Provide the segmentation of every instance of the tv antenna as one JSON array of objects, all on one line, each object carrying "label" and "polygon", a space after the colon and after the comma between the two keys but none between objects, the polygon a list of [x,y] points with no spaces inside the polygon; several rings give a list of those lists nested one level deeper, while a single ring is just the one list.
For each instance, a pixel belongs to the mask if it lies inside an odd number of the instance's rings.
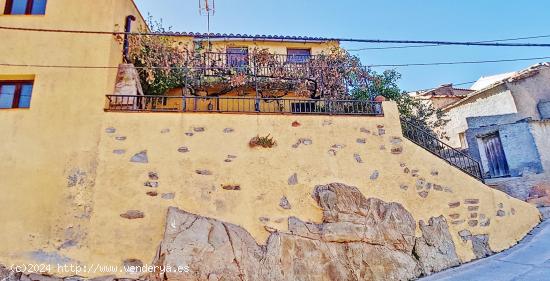
[{"label": "tv antenna", "polygon": [[206,16],[207,18],[207,26],[208,34],[210,34],[210,18],[215,15],[215,0],[199,0],[199,14],[202,16]]}]

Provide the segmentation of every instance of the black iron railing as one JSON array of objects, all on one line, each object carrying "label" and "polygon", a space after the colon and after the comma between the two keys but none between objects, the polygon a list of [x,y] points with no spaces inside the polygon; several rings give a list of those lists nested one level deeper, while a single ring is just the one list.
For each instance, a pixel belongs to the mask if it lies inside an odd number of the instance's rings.
[{"label": "black iron railing", "polygon": [[404,137],[405,137],[433,154],[446,161],[453,166],[459,169],[473,177],[483,182],[483,176],[481,170],[481,166],[479,162],[468,155],[446,144],[428,132],[417,126],[411,122],[401,117],[401,123]]},{"label": "black iron railing", "polygon": [[307,114],[330,115],[356,115],[383,116],[383,111],[382,104],[378,102],[355,100],[328,100],[281,98],[214,97],[182,96],[150,96],[128,95],[107,95],[106,107],[105,111],[125,111],[148,112],[201,112],[224,113],[254,113],[277,114]]}]

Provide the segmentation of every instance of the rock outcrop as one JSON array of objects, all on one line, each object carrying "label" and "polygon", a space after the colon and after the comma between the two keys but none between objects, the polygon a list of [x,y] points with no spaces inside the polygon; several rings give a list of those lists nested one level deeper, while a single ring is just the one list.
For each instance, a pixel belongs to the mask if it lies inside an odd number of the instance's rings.
[{"label": "rock outcrop", "polygon": [[[399,203],[389,203],[373,198],[366,199],[357,188],[335,183],[316,187],[312,196],[323,211],[323,220],[320,224],[304,222],[294,216],[288,219],[288,233],[282,233],[272,228],[266,245],[258,245],[254,238],[241,227],[214,219],[192,214],[173,207],[169,208],[164,237],[154,262],[157,269],[154,273],[146,274],[135,280],[165,281],[200,280],[248,281],[263,280],[275,281],[314,280],[413,280],[422,275],[427,275],[461,264],[444,217],[431,218],[427,223],[420,221],[421,237],[415,237],[416,222],[410,213]],[[45,275],[16,273],[0,265],[0,280],[12,281],[33,280],[72,281],[75,277],[61,278]],[[473,240],[477,248],[476,255],[480,257],[492,254],[484,239]],[[125,260],[125,265],[139,266],[143,264],[140,260]],[[109,276],[90,280],[134,280],[125,278],[119,279]],[[471,234],[465,232],[466,237],[470,240]]]},{"label": "rock outcrop", "polygon": [[304,222],[294,217],[289,218],[289,233],[273,231],[265,245],[258,245],[252,236],[241,227],[210,218],[202,217],[174,208],[169,208],[165,235],[154,265],[172,268],[188,267],[187,272],[171,272],[149,276],[150,279],[163,280],[408,280],[460,264],[444,218],[431,218],[428,224],[421,223],[422,237],[415,238],[416,223],[411,214],[399,203],[388,203],[372,198],[366,199],[357,188],[339,184],[331,184],[314,188],[313,197],[323,210],[323,221],[319,224]]}]

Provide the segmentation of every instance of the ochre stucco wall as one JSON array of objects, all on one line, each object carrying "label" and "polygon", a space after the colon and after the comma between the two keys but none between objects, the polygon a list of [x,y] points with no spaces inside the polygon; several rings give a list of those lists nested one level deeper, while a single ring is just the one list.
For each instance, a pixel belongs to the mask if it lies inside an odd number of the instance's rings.
[{"label": "ochre stucco wall", "polygon": [[[322,214],[309,195],[315,185],[338,182],[357,186],[366,196],[402,203],[419,220],[441,215],[447,216],[460,257],[466,261],[473,257],[470,245],[461,241],[456,232],[467,228],[474,234],[489,234],[491,249],[498,251],[511,246],[539,221],[535,208],[490,189],[402,138],[403,153],[391,154],[393,136],[401,137],[395,105],[386,103],[386,117],[290,116],[272,115],[103,113],[104,95],[112,92],[117,69],[79,69],[24,67],[0,67],[0,80],[34,76],[35,81],[30,110],[0,110],[0,156],[0,197],[2,230],[0,234],[0,264],[56,263],[118,265],[130,257],[151,263],[161,238],[167,206],[174,206],[195,213],[216,218],[243,226],[262,244],[268,235],[258,217],[269,217],[269,226],[285,231],[285,218],[296,216],[304,220],[319,221]],[[121,46],[112,35],[19,32],[2,30],[0,36],[5,44],[0,44],[2,63],[89,66],[117,66],[121,61]],[[45,16],[0,16],[0,25],[83,30],[121,30],[127,14],[139,15],[131,1],[107,0],[49,0]],[[489,226],[468,227],[466,199],[479,199],[479,212],[492,220]],[[250,149],[247,142],[254,136],[269,133],[279,144],[273,149]],[[453,193],[431,189],[426,199],[420,196],[415,183],[419,178],[452,189]],[[126,220],[119,215],[129,210],[141,210],[145,215],[144,219]],[[131,156],[147,149],[149,164],[130,163]],[[160,176],[158,188],[145,188],[149,172],[157,172]],[[287,211],[277,206],[282,195],[287,196],[293,208]],[[379,125],[384,125],[385,134],[381,137],[361,132],[361,127],[377,134]],[[241,191],[226,191],[220,187],[226,184],[241,185]],[[292,147],[301,137],[311,140],[312,144]],[[288,186],[288,178],[296,172],[299,184]],[[212,176],[197,175],[195,170],[211,170]],[[174,193],[174,199],[162,199],[162,193]],[[462,202],[459,208],[449,208],[449,203]],[[177,152],[182,145],[189,149],[188,153]],[[160,196],[152,197],[145,194],[156,190]],[[379,172],[379,178],[370,179],[375,170]],[[353,154],[358,154],[364,163],[358,163]],[[194,127],[204,128],[204,132],[193,132]],[[290,125],[295,121],[302,123],[298,128]],[[505,213],[504,217],[495,216],[499,210]],[[234,129],[233,133],[223,133],[226,128]],[[228,155],[238,156],[227,163]],[[365,137],[366,144],[357,143]],[[337,149],[336,156],[328,152]],[[410,176],[417,169],[417,177]]]},{"label": "ochre stucco wall", "polygon": [[[446,217],[460,258],[464,261],[474,258],[470,242],[462,242],[458,232],[467,228],[473,234],[488,234],[490,247],[497,252],[513,245],[539,222],[539,213],[534,207],[485,186],[401,137],[395,104],[385,103],[385,117],[361,117],[158,113],[102,113],[97,116],[102,125],[87,134],[97,142],[87,149],[65,157],[66,146],[36,147],[38,151],[51,150],[49,158],[37,159],[32,154],[10,155],[12,161],[42,161],[42,167],[49,170],[26,171],[25,165],[3,166],[3,188],[14,190],[8,200],[2,199],[2,215],[8,226],[2,234],[0,246],[0,256],[4,263],[29,263],[48,254],[52,261],[80,262],[84,264],[122,265],[123,260],[133,258],[148,263],[153,259],[164,229],[166,210],[170,206],[240,225],[250,232],[259,243],[264,243],[268,235],[265,225],[285,232],[287,217],[294,216],[306,221],[319,222],[322,214],[310,195],[316,185],[339,182],[358,187],[365,196],[400,203],[419,221],[442,215]],[[270,134],[278,142],[272,149],[250,148],[248,142],[253,136]],[[49,226],[60,230],[37,234],[36,225],[44,224],[43,217],[52,214],[76,218],[72,220],[53,220]],[[146,217],[132,221],[119,216],[129,210],[141,210]],[[147,149],[148,163],[129,162],[132,156]],[[286,196],[292,205],[292,210],[285,210],[278,206],[282,196]],[[224,190],[221,185],[240,185],[241,191]],[[40,199],[44,205],[39,209],[31,209],[27,206]],[[469,226],[471,213],[477,214],[478,226]],[[288,180],[293,174],[297,174],[298,184],[290,186]],[[71,137],[50,131],[53,140]],[[482,213],[491,222],[486,226],[480,226]],[[160,180],[149,180],[148,172],[158,173]],[[148,188],[144,184],[149,181],[159,183],[158,188]],[[212,175],[198,175],[196,170],[208,170]],[[174,193],[174,199],[163,199],[162,195]],[[391,150],[400,147],[403,153],[392,154]],[[153,197],[145,193],[155,190],[159,196]],[[294,148],[299,139],[311,140],[305,142]],[[432,184],[430,191],[419,180]],[[177,150],[185,146],[190,152],[182,153]],[[468,207],[479,207],[479,211],[468,211]],[[269,218],[269,223],[260,222],[261,217]],[[459,207],[451,208],[454,202],[461,202]],[[357,161],[355,154],[359,155],[363,163]],[[421,197],[422,191],[428,191],[427,196]],[[291,126],[296,120],[301,126]],[[7,150],[15,144],[2,147]],[[357,139],[367,139],[364,144]]]}]

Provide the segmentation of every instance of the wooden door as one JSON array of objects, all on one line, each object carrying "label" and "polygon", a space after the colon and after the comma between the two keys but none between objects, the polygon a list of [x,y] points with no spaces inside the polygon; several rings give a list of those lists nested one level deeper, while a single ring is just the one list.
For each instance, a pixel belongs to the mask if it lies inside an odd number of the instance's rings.
[{"label": "wooden door", "polygon": [[503,148],[501,142],[500,137],[498,133],[493,133],[495,134],[488,135],[482,138],[483,146],[485,153],[487,159],[489,172],[491,177],[499,177],[510,176],[509,168]]}]

